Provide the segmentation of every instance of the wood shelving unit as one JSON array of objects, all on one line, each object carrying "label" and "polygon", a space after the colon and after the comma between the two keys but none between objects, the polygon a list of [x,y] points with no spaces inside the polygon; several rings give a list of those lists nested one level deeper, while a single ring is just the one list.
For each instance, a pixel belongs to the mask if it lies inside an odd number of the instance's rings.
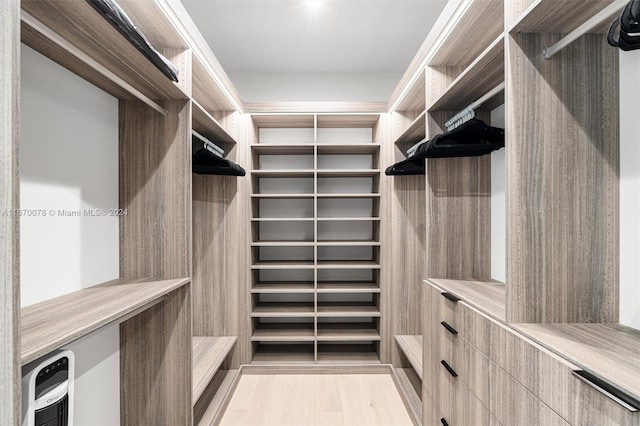
[{"label": "wood shelving unit", "polygon": [[190,279],[181,279],[157,281],[146,279],[118,279],[23,308],[21,314],[21,361],[23,365],[113,322],[122,321],[163,301],[166,295],[188,284]]},{"label": "wood shelving unit", "polygon": [[[564,34],[569,33],[607,6],[611,4],[611,0],[589,0],[581,1],[578,8],[575,1],[569,0],[527,0],[528,7],[516,14],[517,14],[509,28],[509,33],[547,33]],[[609,25],[613,18],[613,15],[606,23],[592,32],[603,33],[607,31]]]},{"label": "wood shelving unit", "polygon": [[[365,362],[378,361],[380,309],[379,262],[379,222],[380,178],[379,159],[380,145],[373,137],[378,115],[318,114],[292,115],[254,115],[256,138],[251,145],[253,166],[252,177],[252,264],[251,315],[253,326],[254,363],[285,362],[354,362],[359,359]],[[282,200],[287,206],[265,204],[270,200]]]}]

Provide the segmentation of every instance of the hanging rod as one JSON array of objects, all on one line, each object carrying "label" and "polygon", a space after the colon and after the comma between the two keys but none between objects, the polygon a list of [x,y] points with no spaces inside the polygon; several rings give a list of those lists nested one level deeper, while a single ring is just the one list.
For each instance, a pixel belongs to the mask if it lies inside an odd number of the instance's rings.
[{"label": "hanging rod", "polygon": [[472,103],[449,120],[445,123],[445,127],[447,131],[452,130],[452,129],[474,117],[474,111],[478,108],[484,103],[492,98],[497,95],[505,89],[505,83],[503,82],[497,86],[493,89],[488,92],[483,96],[476,101]]},{"label": "hanging rod", "polygon": [[117,85],[164,116],[168,115],[168,111],[162,107],[125,81],[99,63],[63,38],[27,12],[21,9],[21,21],[25,23],[45,37],[56,44]]},{"label": "hanging rod", "polygon": [[604,21],[623,9],[628,2],[628,0],[616,0],[605,8],[553,45],[549,47],[544,48],[543,52],[545,59],[549,59],[579,38],[581,37],[604,22]]}]

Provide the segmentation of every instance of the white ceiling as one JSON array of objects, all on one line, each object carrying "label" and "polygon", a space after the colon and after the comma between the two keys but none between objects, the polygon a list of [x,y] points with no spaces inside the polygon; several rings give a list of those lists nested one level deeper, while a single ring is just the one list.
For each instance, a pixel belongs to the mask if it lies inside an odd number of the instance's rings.
[{"label": "white ceiling", "polygon": [[[422,43],[448,0],[181,0],[185,7],[234,83],[238,86],[235,77],[251,75],[254,80],[262,75],[283,75],[350,75],[352,80],[378,75],[395,76],[396,83]],[[242,98],[253,97],[238,87]]]}]

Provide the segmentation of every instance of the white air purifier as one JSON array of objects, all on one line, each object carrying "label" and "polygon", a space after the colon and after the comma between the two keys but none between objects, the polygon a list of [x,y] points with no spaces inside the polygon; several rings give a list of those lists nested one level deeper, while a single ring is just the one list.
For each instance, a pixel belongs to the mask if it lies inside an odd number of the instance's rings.
[{"label": "white air purifier", "polygon": [[23,368],[22,389],[22,402],[23,426],[73,426],[74,367],[74,353],[67,350],[60,350],[52,353],[44,359],[40,359],[29,364]]}]

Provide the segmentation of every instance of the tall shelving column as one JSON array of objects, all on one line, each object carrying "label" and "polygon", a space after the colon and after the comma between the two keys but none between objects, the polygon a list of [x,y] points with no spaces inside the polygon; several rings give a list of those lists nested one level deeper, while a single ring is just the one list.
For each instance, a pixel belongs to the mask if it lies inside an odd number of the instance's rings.
[{"label": "tall shelving column", "polygon": [[310,114],[295,115],[262,115],[253,117],[256,143],[252,145],[252,229],[251,250],[252,254],[251,283],[252,361],[256,363],[265,362],[313,362],[315,358],[315,222],[314,214],[315,180],[314,115]]},{"label": "tall shelving column", "polygon": [[380,321],[379,250],[379,144],[374,143],[373,133],[378,121],[378,115],[343,115],[304,114],[300,115],[254,115],[257,143],[253,144],[252,199],[252,320],[253,362],[379,362]]},{"label": "tall shelving column", "polygon": [[380,181],[379,158],[380,145],[373,137],[380,115],[341,115],[319,114],[317,122],[317,203],[316,218],[318,224],[317,241],[317,328],[318,362],[380,362],[380,244],[379,231]]}]

